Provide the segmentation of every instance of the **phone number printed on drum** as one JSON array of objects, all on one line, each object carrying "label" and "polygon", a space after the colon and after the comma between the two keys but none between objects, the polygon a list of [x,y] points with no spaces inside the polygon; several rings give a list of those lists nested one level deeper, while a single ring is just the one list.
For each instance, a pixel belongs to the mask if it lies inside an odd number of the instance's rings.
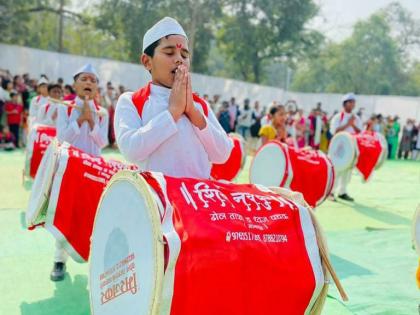
[{"label": "phone number printed on drum", "polygon": [[237,241],[256,241],[268,243],[287,243],[288,241],[287,235],[283,234],[260,234],[249,232],[227,232],[226,235],[226,242]]}]

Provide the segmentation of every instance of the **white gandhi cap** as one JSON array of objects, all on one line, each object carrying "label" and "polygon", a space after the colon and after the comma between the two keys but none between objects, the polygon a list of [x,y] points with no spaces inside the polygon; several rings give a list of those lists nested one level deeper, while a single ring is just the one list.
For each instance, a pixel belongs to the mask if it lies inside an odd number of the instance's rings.
[{"label": "white gandhi cap", "polygon": [[181,35],[188,39],[187,35],[181,25],[174,19],[170,17],[165,17],[159,21],[148,30],[145,34],[143,38],[143,52],[152,44],[158,40],[166,36],[171,35]]},{"label": "white gandhi cap", "polygon": [[94,67],[90,64],[87,64],[78,69],[73,75],[74,80],[78,75],[82,73],[86,73],[93,74],[96,78],[99,83],[99,76],[97,72]]}]

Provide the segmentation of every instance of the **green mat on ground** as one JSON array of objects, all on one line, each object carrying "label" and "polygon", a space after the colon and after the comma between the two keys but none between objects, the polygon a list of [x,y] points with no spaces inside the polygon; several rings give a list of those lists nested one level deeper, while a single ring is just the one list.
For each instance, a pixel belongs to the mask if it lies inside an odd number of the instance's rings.
[{"label": "green mat on ground", "polygon": [[[420,163],[408,161],[389,161],[375,174],[369,183],[363,185],[359,176],[355,173],[350,184],[350,193],[356,199],[356,203],[336,202],[326,201],[317,211],[317,215],[326,233],[333,263],[350,298],[350,302],[342,303],[335,288],[331,286],[323,314],[331,315],[364,314],[387,314],[404,315],[418,314],[420,296],[415,283],[415,274],[418,258],[411,245],[411,220],[416,207],[420,202]],[[54,240],[48,232],[42,229],[27,231],[24,226],[24,213],[30,192],[22,186],[22,170],[24,163],[24,155],[22,151],[0,152],[0,294],[1,298],[0,314],[48,315],[59,314],[67,315],[90,314],[88,286],[88,264],[79,264],[69,260],[67,277],[64,282],[54,283],[49,280],[54,250]],[[114,151],[105,151],[105,157],[121,159],[120,155]],[[246,182],[249,177],[246,170],[239,177],[238,182]],[[250,165],[248,159],[246,169]]]}]

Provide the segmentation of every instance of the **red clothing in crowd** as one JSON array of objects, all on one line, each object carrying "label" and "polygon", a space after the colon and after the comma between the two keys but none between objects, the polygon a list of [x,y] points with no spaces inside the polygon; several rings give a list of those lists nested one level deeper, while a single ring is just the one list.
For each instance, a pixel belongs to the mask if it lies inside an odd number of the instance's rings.
[{"label": "red clothing in crowd", "polygon": [[76,98],[76,94],[67,94],[69,95],[65,95],[63,99],[65,101],[71,101],[75,99]]},{"label": "red clothing in crowd", "polygon": [[7,119],[8,125],[19,125],[21,122],[22,117],[23,107],[21,104],[9,102],[6,102],[5,106],[5,110],[7,115]]},{"label": "red clothing in crowd", "polygon": [[4,133],[0,132],[0,143],[11,143],[15,142],[15,138],[13,134],[9,131],[10,132]]}]

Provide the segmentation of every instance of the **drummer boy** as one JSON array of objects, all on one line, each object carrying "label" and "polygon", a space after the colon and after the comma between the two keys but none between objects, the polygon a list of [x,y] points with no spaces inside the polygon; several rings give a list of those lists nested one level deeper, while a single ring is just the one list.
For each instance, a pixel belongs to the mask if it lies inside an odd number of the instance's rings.
[{"label": "drummer boy", "polygon": [[202,99],[192,93],[190,66],[190,52],[188,48],[188,39],[181,25],[173,18],[165,17],[149,29],[143,37],[143,53],[140,61],[151,75],[152,79],[150,83],[136,92],[127,92],[121,95],[117,103],[114,123],[117,143],[125,158],[139,165],[141,169],[161,172],[170,176],[181,177],[210,178],[211,163],[222,163],[227,160],[231,151],[233,144],[217,120],[209,105]]},{"label": "drummer boy", "polygon": [[[355,95],[353,93],[349,93],[343,96],[342,101],[343,110],[335,115],[332,119],[330,125],[330,131],[333,135],[341,131],[345,131],[353,134],[358,133],[362,131],[363,125],[361,120],[358,116],[353,113],[355,107],[356,101]],[[330,200],[335,201],[334,191],[337,189],[338,197],[343,200],[352,202],[355,200],[348,195],[347,187],[350,182],[352,169],[351,169],[336,173],[335,187],[333,191],[330,196]]]},{"label": "drummer boy", "polygon": [[[63,106],[59,107],[56,127],[58,140],[67,142],[73,146],[91,155],[98,156],[101,154],[101,149],[107,144],[108,128],[108,117],[105,112],[99,117],[99,108],[94,102],[94,96],[97,94],[99,78],[97,73],[91,65],[87,64],[77,71],[74,75],[74,85],[77,96],[72,104],[78,108],[71,108]],[[68,255],[62,246],[57,241],[54,261],[54,265],[50,277],[51,281],[60,281],[64,279],[65,275],[66,265],[65,265]]]}]

